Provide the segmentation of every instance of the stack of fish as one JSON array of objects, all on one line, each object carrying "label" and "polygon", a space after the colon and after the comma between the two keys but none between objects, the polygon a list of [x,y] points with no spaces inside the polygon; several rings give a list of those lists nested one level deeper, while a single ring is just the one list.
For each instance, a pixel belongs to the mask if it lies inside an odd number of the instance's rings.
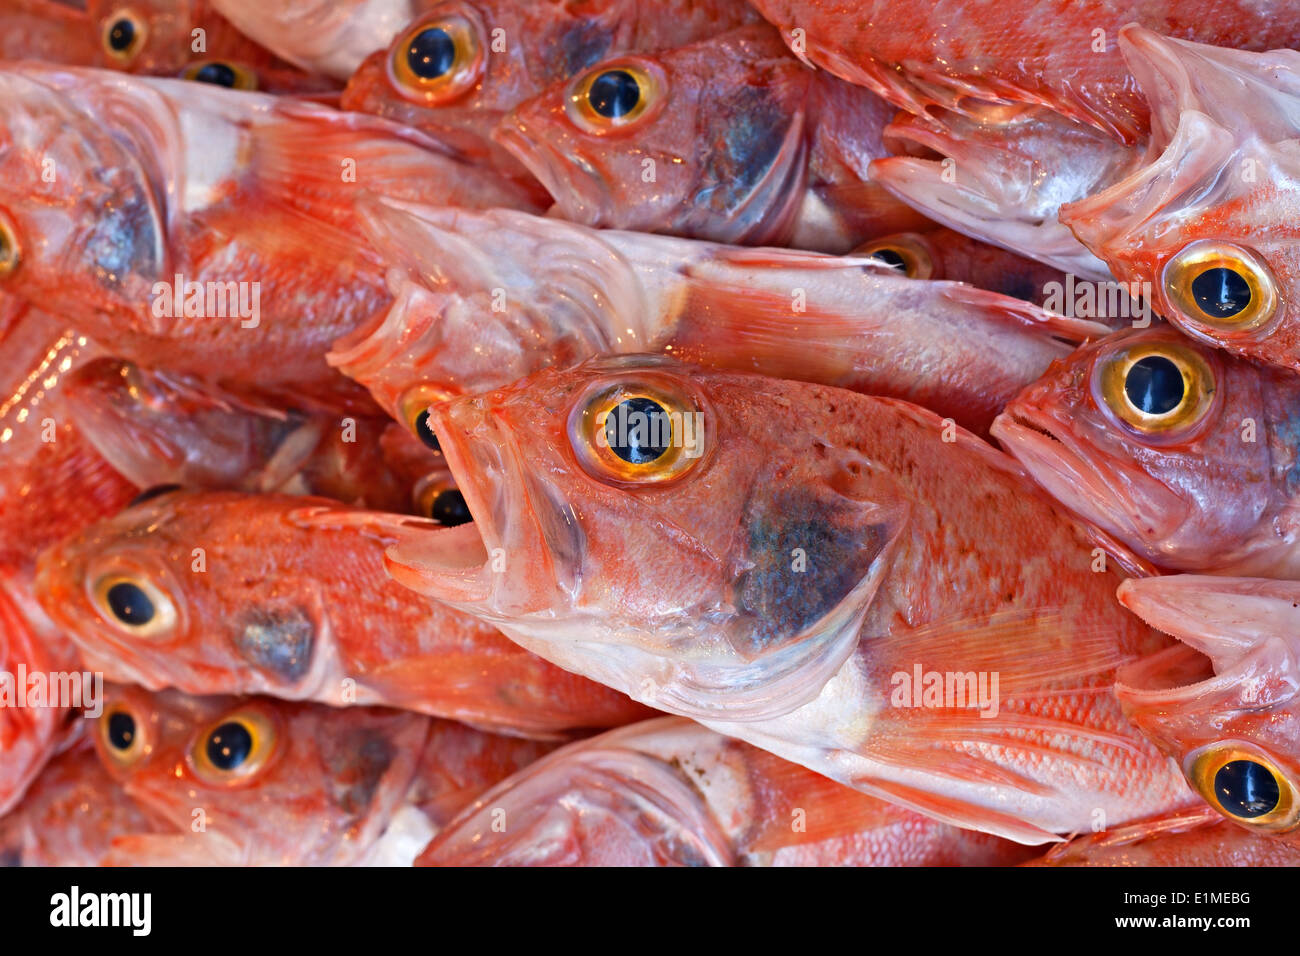
[{"label": "stack of fish", "polygon": [[0,860],[20,864],[133,865],[1059,865],[1300,864],[1300,241],[1300,0],[1274,2],[745,0],[2,0],[0,26]]}]

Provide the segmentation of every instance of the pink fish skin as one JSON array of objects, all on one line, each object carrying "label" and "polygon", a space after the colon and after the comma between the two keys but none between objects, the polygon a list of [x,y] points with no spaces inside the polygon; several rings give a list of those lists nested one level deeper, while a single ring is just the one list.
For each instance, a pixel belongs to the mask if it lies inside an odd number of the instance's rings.
[{"label": "pink fish skin", "polygon": [[[837,389],[684,365],[661,357],[624,355],[541,372],[510,387],[433,406],[428,416],[474,521],[444,531],[395,522],[387,567],[399,581],[498,625],[513,640],[558,664],[864,791],[949,823],[1032,844],[1088,827],[1096,809],[1114,824],[1180,806],[1192,798],[1179,774],[1122,716],[1111,690],[1116,666],[1168,646],[1166,640],[1118,608],[1103,553],[1005,456],[963,431],[914,406]],[[933,675],[986,676],[984,718],[964,692],[935,697]],[[611,438],[608,415],[628,405],[659,422],[659,438],[626,416]],[[907,688],[931,685],[930,707]],[[670,442],[662,431],[664,416],[676,422]]]},{"label": "pink fish skin", "polygon": [[86,12],[55,0],[6,0],[0,7],[0,59],[11,60],[26,58],[80,66],[99,66],[102,56],[98,41]]},{"label": "pink fish skin", "polygon": [[[237,392],[301,408],[373,408],[357,387],[329,369],[322,358],[330,343],[388,305],[383,263],[358,238],[354,201],[364,191],[423,201],[533,208],[514,186],[487,171],[466,166],[438,152],[434,142],[377,118],[346,114],[303,102],[193,83],[16,63],[0,72],[5,104],[0,120],[7,142],[0,154],[0,232],[13,260],[4,271],[3,289],[59,314],[75,317],[75,327],[118,357],[202,379]],[[118,116],[110,136],[101,117]]]},{"label": "pink fish skin", "polygon": [[[992,435],[1061,503],[1158,566],[1179,570],[1279,577],[1300,577],[1300,490],[1297,486],[1300,433],[1296,419],[1300,380],[1293,373],[1244,361],[1191,341],[1166,325],[1116,333],[1077,350],[1011,402],[993,424]],[[1168,373],[1159,386],[1146,384],[1153,368]]]},{"label": "pink fish skin", "polygon": [[89,740],[84,740],[52,759],[26,793],[20,806],[0,819],[0,866],[95,866],[103,859],[115,837],[130,834],[147,834],[155,831],[154,823],[145,811],[133,801],[103,767]]},{"label": "pink fish skin", "polygon": [[[871,238],[928,226],[930,222],[867,180],[867,164],[885,153],[881,132],[895,110],[873,94],[806,68],[785,49],[774,29],[757,23],[671,51],[613,57],[523,103],[502,121],[493,135],[548,188],[562,217],[587,225],[660,233],[746,245],[774,245],[843,253]],[[602,104],[612,81],[632,107],[621,117],[605,118],[628,104]]]},{"label": "pink fish skin", "polygon": [[1152,105],[1152,139],[1141,165],[1122,181],[1061,209],[1061,219],[1123,282],[1144,283],[1156,311],[1193,338],[1241,355],[1300,370],[1300,316],[1295,305],[1300,288],[1300,233],[1296,225],[1300,184],[1300,53],[1289,49],[1252,53],[1167,39],[1139,29],[1126,29],[1120,39],[1129,63]]},{"label": "pink fish skin", "polygon": [[1184,642],[1164,653],[1121,669],[1115,689],[1129,718],[1181,767],[1193,789],[1218,813],[1240,826],[1300,851],[1300,647],[1300,583],[1257,578],[1179,575],[1126,581],[1119,590],[1120,601],[1152,625]]},{"label": "pink fish skin", "polygon": [[94,722],[95,751],[111,776],[156,822],[152,832],[117,835],[102,862],[108,865],[409,865],[438,827],[481,792],[547,752],[549,745],[483,733],[453,722],[377,708],[340,709],[259,698],[191,697],[175,692],[152,694],[136,687],[108,685],[104,715]]},{"label": "pink fish skin", "polygon": [[[614,54],[678,47],[759,19],[751,7],[739,0],[664,0],[652,6],[628,0],[598,0],[575,5],[554,0],[454,0],[433,3],[395,36],[386,49],[374,51],[354,72],[341,100],[344,109],[377,114],[427,132],[468,160],[486,162],[527,180],[546,193],[518,161],[491,140],[492,131],[508,111],[558,81],[563,81]],[[453,63],[434,77],[420,63],[420,37],[437,36],[452,45]]]},{"label": "pink fish skin", "polygon": [[[38,599],[80,649],[89,666],[113,680],[130,681],[154,689],[173,687],[195,694],[266,694],[291,700],[313,700],[337,706],[384,704],[519,734],[554,735],[570,729],[615,726],[647,716],[646,710],[614,691],[564,671],[519,648],[486,623],[400,587],[383,571],[386,537],[377,514],[315,497],[171,490],[90,527],[42,556],[36,589]],[[115,611],[105,581],[136,589],[153,605],[147,620],[124,618]]]},{"label": "pink fish skin", "polygon": [[[443,828],[420,857],[416,865],[451,866],[477,865],[514,866],[838,865],[842,866],[1003,865],[1024,860],[1035,850],[974,831],[957,829],[857,792],[758,749],[679,718],[659,718],[572,744],[537,761],[479,797]],[[503,812],[510,823],[506,832],[491,824]]]},{"label": "pink fish skin", "polygon": [[1203,806],[1186,809],[1167,816],[1136,822],[1113,830],[1078,837],[1052,848],[1042,858],[1023,864],[1028,866],[1111,867],[1168,867],[1173,866],[1238,867],[1253,866],[1286,867],[1300,866],[1300,851],[1282,842],[1233,827],[1208,808]]},{"label": "pink fish skin", "polygon": [[[506,210],[475,212],[385,202],[365,207],[370,241],[398,266],[389,275],[395,303],[386,315],[337,343],[327,360],[370,390],[377,403],[410,428],[431,398],[493,389],[550,365],[568,364],[600,354],[657,351],[705,364],[827,384],[914,401],[981,433],[1010,398],[1070,351],[1067,343],[1104,333],[1104,325],[1063,319],[1025,302],[948,281],[915,281],[873,258],[738,247],[588,227]],[[971,260],[968,241],[946,260],[958,267]],[[904,237],[887,241],[916,249],[920,240]]]},{"label": "pink fish skin", "polygon": [[148,370],[122,360],[105,357],[83,364],[68,375],[62,389],[72,417],[89,442],[121,473],[142,489],[173,484],[196,489],[313,494],[379,510],[405,511],[412,507],[413,477],[401,473],[388,461],[380,439],[391,426],[387,419],[315,414],[251,404],[216,387],[161,370]]}]

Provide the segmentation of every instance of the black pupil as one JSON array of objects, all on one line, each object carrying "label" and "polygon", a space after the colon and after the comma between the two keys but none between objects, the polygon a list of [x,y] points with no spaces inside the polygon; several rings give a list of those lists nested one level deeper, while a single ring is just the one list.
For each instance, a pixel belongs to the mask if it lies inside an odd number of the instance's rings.
[{"label": "black pupil", "polygon": [[1277,807],[1280,797],[1280,790],[1276,779],[1269,769],[1260,763],[1249,760],[1236,760],[1226,764],[1217,771],[1214,783],[1215,791],[1223,808],[1235,816],[1249,818],[1261,816],[1268,813]]},{"label": "black pupil", "polygon": [[649,398],[639,397],[624,401],[610,411],[605,421],[605,431],[610,449],[620,458],[632,464],[646,464],[661,458],[669,448],[672,438],[672,428],[669,415],[661,405]]},{"label": "black pupil", "polygon": [[1238,315],[1249,306],[1252,296],[1249,283],[1239,272],[1223,267],[1216,267],[1204,271],[1191,282],[1193,296],[1199,307],[1208,315],[1215,318],[1230,318]]},{"label": "black pupil", "polygon": [[207,742],[207,755],[212,765],[221,770],[233,770],[242,765],[251,753],[253,742],[250,732],[242,723],[232,721],[221,725],[213,731]]},{"label": "black pupil", "polygon": [[113,24],[108,35],[108,43],[115,52],[123,52],[129,49],[135,39],[135,25],[128,19],[120,19]]},{"label": "black pupil", "polygon": [[450,526],[462,525],[473,520],[462,493],[455,489],[449,489],[439,492],[432,501],[430,517],[443,525]]},{"label": "black pupil", "polygon": [[1127,373],[1124,387],[1128,398],[1134,407],[1149,415],[1163,415],[1178,407],[1184,399],[1185,387],[1182,375],[1177,365],[1166,357],[1152,355],[1145,357],[1134,364]]},{"label": "black pupil", "polygon": [[641,93],[639,84],[633,75],[623,70],[610,70],[599,75],[591,84],[588,94],[588,100],[592,109],[601,116],[612,119],[623,117],[632,111],[640,101]]},{"label": "black pupil", "polygon": [[196,81],[229,88],[236,86],[237,76],[235,72],[229,65],[222,63],[206,63],[193,75]]},{"label": "black pupil", "polygon": [[429,413],[427,409],[418,414],[414,422],[415,432],[425,446],[433,450],[440,451],[440,445],[437,436],[430,426],[429,421]]},{"label": "black pupil", "polygon": [[415,75],[423,79],[436,79],[448,73],[454,65],[456,52],[455,43],[447,31],[436,27],[423,30],[411,40],[406,54],[408,66]]},{"label": "black pupil", "polygon": [[903,256],[895,250],[891,249],[881,249],[870,253],[873,257],[883,261],[891,265],[906,268],[906,262]]},{"label": "black pupil", "polygon": [[119,750],[129,750],[135,738],[135,723],[133,718],[130,714],[123,712],[115,712],[108,718],[108,740],[113,748]]},{"label": "black pupil", "polygon": [[108,605],[114,616],[124,623],[135,626],[142,626],[152,620],[155,615],[154,605],[146,593],[135,584],[128,582],[119,582],[109,588],[106,596]]}]

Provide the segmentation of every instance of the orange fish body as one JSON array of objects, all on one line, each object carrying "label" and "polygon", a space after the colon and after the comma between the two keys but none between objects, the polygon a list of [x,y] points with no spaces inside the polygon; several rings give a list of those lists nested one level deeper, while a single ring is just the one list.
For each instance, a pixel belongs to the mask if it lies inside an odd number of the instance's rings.
[{"label": "orange fish body", "polygon": [[1110,689],[1116,667],[1168,644],[1117,607],[1103,553],[1004,457],[977,439],[910,405],[839,390],[632,356],[594,360],[569,371],[545,371],[512,387],[432,407],[429,419],[475,521],[453,529],[395,526],[388,567],[398,580],[495,623],[517,642],[566,667],[877,796],[950,823],[1032,844],[1088,827],[1095,811],[1114,824],[1181,805],[1192,797],[1158,752],[1126,722]]},{"label": "orange fish body", "polygon": [[130,680],[152,688],[171,687],[198,694],[260,694],[339,705],[386,704],[517,733],[547,735],[574,728],[615,726],[645,715],[645,710],[616,692],[559,669],[511,643],[491,626],[413,593],[388,579],[383,569],[384,535],[368,511],[310,497],[174,491],[157,496],[83,533],[43,556],[37,595],[49,612],[65,629],[92,665],[113,680]]}]

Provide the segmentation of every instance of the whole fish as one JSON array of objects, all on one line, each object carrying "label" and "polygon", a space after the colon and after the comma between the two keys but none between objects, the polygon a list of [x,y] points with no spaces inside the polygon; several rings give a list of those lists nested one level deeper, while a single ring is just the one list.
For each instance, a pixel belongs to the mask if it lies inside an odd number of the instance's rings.
[{"label": "whole fish", "polygon": [[1042,858],[1023,864],[1030,866],[1112,867],[1229,866],[1300,866],[1300,852],[1285,843],[1235,828],[1206,807],[1193,807],[1167,816],[1132,823],[1116,829],[1079,837],[1053,847]]},{"label": "whole fish", "polygon": [[747,249],[659,236],[588,228],[546,217],[496,210],[481,213],[384,203],[365,207],[369,240],[402,270],[389,275],[395,303],[387,315],[337,343],[328,361],[368,388],[378,403],[415,432],[431,398],[488,390],[543,368],[604,354],[657,350],[695,362],[823,383],[916,401],[973,430],[983,432],[1012,395],[1043,373],[1052,360],[1065,357],[1072,342],[1104,331],[1104,326],[1062,319],[1021,301],[950,282],[912,282],[891,265],[865,257],[840,257],[775,249]]},{"label": "whole fish", "polygon": [[[507,181],[439,154],[431,141],[384,121],[281,98],[225,90],[203,84],[22,64],[0,71],[4,105],[0,112],[0,288],[73,319],[78,330],[118,357],[227,386],[231,391],[286,401],[296,407],[370,407],[359,389],[328,368],[323,359],[328,344],[388,304],[381,261],[358,238],[354,202],[362,190],[427,201],[494,206],[529,205]],[[103,116],[115,117],[110,131]]]},{"label": "whole fish", "polygon": [[381,115],[425,131],[469,160],[486,161],[535,182],[518,161],[491,140],[492,130],[510,110],[557,81],[563,81],[615,54],[679,47],[758,19],[752,8],[739,0],[662,0],[653,6],[628,0],[603,0],[574,4],[551,0],[452,0],[432,4],[396,35],[386,49],[370,54],[352,76],[341,100],[342,108]]},{"label": "whole fish", "polygon": [[841,865],[868,866],[1004,865],[1023,861],[1033,850],[995,837],[942,824],[855,791],[794,764],[680,718],[662,718],[613,731],[568,746],[535,762],[479,797],[442,829],[417,861],[417,865],[452,866],[481,865],[504,866]]},{"label": "whole fish", "polygon": [[1300,53],[1290,50],[1250,53],[1171,40],[1128,29],[1123,36],[1126,55],[1153,107],[1153,134],[1141,166],[1113,186],[1061,209],[1061,220],[1125,282],[1145,290],[1156,311],[1191,337],[1245,356],[1300,370],[1300,319],[1294,303],[1300,288],[1300,257],[1296,219],[1300,172]]},{"label": "whole fish", "polygon": [[1300,5],[1291,0],[1262,4],[1241,0],[1196,4],[1156,0],[1084,0],[1064,6],[1052,0],[935,0],[903,9],[888,0],[754,0],[754,4],[800,56],[839,77],[868,87],[911,113],[922,114],[935,107],[979,118],[995,104],[1039,104],[1077,121],[1087,123],[1124,142],[1134,144],[1148,128],[1148,108],[1114,40],[1130,22],[1167,36],[1252,50],[1300,44]]},{"label": "whole fish", "polygon": [[746,245],[774,245],[843,253],[872,238],[928,226],[930,222],[866,179],[868,162],[885,154],[881,133],[895,109],[869,92],[809,69],[788,53],[774,29],[756,23],[697,43],[654,54],[631,54],[610,58],[522,103],[503,120],[493,135],[547,187],[561,216],[587,225],[654,232]]},{"label": "whole fish", "polygon": [[1015,399],[995,421],[991,433],[1058,501],[1152,563],[1170,569],[1300,578],[1300,377],[1281,369],[1257,365],[1194,342],[1163,324],[1114,334],[1077,350]]},{"label": "whole fish", "polygon": [[1179,765],[1193,789],[1218,813],[1242,827],[1286,843],[1293,853],[1300,850],[1300,736],[1297,726],[1300,685],[1300,584],[1290,581],[1183,575],[1127,580],[1119,590],[1120,601],[1151,624],[1185,643],[1119,671],[1116,692],[1131,720]]},{"label": "whole fish", "polygon": [[488,734],[451,722],[381,708],[341,709],[258,698],[190,697],[174,692],[151,694],[138,687],[111,687],[106,709],[95,725],[95,749],[113,779],[158,822],[152,832],[117,835],[102,863],[115,865],[409,865],[438,828],[478,794],[545,753],[549,745]]},{"label": "whole fish", "polygon": [[25,795],[21,806],[0,819],[0,866],[96,866],[110,850],[111,841],[118,836],[156,832],[152,819],[123,790],[102,765],[91,742],[87,739],[51,760]]},{"label": "whole fish", "polygon": [[132,682],[154,689],[173,687],[195,694],[259,694],[335,705],[387,705],[516,733],[553,735],[572,728],[616,726],[645,716],[646,710],[614,691],[557,668],[512,643],[489,625],[403,588],[384,574],[384,548],[389,539],[374,513],[313,497],[173,491],[156,496],[88,529],[41,557],[36,597],[80,649],[88,665],[111,680]]},{"label": "whole fish", "polygon": [[199,489],[318,495],[377,510],[404,511],[411,507],[414,478],[400,473],[388,460],[380,439],[391,426],[386,419],[317,414],[251,404],[211,386],[160,370],[152,371],[118,359],[104,357],[84,364],[69,374],[62,387],[69,412],[83,435],[116,470],[142,489],[170,484]]},{"label": "whole fish", "polygon": [[1175,770],[1123,718],[1111,689],[1117,665],[1167,647],[1167,641],[1118,608],[1103,555],[1002,453],[918,407],[834,388],[706,369],[649,356],[621,356],[539,373],[509,388],[434,405],[428,418],[474,521],[445,530],[393,520],[387,567],[399,581],[498,625],[514,640],[565,667],[857,788],[941,821],[1032,844],[1089,827],[1098,813],[1114,824],[1180,806],[1191,797]]}]

